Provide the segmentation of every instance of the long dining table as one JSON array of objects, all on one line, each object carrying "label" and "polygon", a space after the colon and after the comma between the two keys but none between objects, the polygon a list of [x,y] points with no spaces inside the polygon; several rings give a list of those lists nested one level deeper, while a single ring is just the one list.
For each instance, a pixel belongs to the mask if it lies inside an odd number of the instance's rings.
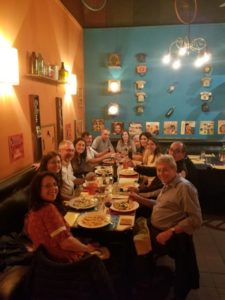
[{"label": "long dining table", "polygon": [[[71,227],[71,231],[75,236],[88,241],[101,243],[100,245],[107,247],[111,253],[111,257],[108,263],[110,264],[110,269],[114,269],[115,265],[116,265],[124,283],[123,287],[126,291],[127,295],[127,290],[134,281],[135,273],[135,263],[136,251],[133,238],[134,234],[135,212],[138,206],[137,202],[131,203],[132,205],[126,209],[117,209],[113,206],[114,203],[129,202],[127,189],[129,185],[137,185],[138,175],[132,168],[124,169],[121,166],[118,170],[118,180],[111,186],[111,172],[106,173],[108,176],[104,191],[100,188],[100,194],[98,191],[92,195],[87,195],[87,190],[85,185],[79,197],[89,197],[95,201],[96,201],[96,205],[92,205],[88,208],[74,208],[73,199],[66,203],[67,207],[67,211],[65,218]],[[104,215],[104,220],[102,225],[90,226],[83,222],[84,218],[95,214]],[[97,181],[99,182],[105,181],[105,177],[99,176]],[[98,167],[96,170],[100,170]]]}]

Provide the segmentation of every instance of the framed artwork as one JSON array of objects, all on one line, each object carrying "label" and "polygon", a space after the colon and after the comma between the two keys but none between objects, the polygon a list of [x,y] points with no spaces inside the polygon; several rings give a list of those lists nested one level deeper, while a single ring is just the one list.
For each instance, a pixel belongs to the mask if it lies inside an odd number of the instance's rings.
[{"label": "framed artwork", "polygon": [[121,134],[124,129],[124,122],[112,122],[112,134],[117,135],[121,135]]},{"label": "framed artwork", "polygon": [[56,120],[57,136],[57,143],[59,144],[63,139],[63,115],[62,98],[60,97],[56,97]]},{"label": "framed artwork", "polygon": [[43,154],[47,154],[49,151],[53,151],[56,150],[56,146],[55,131],[55,126],[54,124],[50,124],[41,127],[42,143],[42,152]]},{"label": "framed artwork", "polygon": [[66,124],[65,125],[65,139],[67,140],[71,140],[72,142],[72,127],[70,123]]},{"label": "framed artwork", "polygon": [[105,124],[104,119],[93,119],[92,122],[92,130],[95,131],[101,131],[105,126]]},{"label": "framed artwork", "polygon": [[167,135],[177,135],[178,131],[178,122],[176,121],[164,121],[164,134]]},{"label": "framed artwork", "polygon": [[76,138],[82,137],[81,136],[81,135],[83,131],[83,121],[81,120],[77,120],[76,123]]},{"label": "framed artwork", "polygon": [[196,122],[194,121],[182,121],[181,124],[181,134],[184,135],[193,135],[195,132]]},{"label": "framed artwork", "polygon": [[218,134],[225,134],[225,120],[218,120]]},{"label": "framed artwork", "polygon": [[24,147],[23,134],[18,134],[10,136],[8,138],[9,153],[10,159],[11,162],[15,161],[24,157]]},{"label": "framed artwork", "polygon": [[134,135],[140,135],[142,132],[142,125],[141,123],[131,122],[129,125],[128,132],[129,130],[129,134],[133,136]]},{"label": "framed artwork", "polygon": [[30,104],[31,116],[31,123],[32,135],[33,145],[34,161],[38,161],[41,159],[42,155],[42,140],[41,135],[40,116],[40,111],[39,96],[37,95],[29,95]]},{"label": "framed artwork", "polygon": [[159,135],[160,123],[161,122],[146,122],[146,132],[148,132],[154,135]]},{"label": "framed artwork", "polygon": [[200,125],[199,132],[200,135],[213,135],[214,133],[214,121],[200,121]]}]

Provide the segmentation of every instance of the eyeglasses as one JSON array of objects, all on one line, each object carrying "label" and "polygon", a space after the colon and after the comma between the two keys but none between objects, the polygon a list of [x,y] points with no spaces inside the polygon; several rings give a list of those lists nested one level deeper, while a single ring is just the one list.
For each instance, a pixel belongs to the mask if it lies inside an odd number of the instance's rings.
[{"label": "eyeglasses", "polygon": [[58,184],[56,183],[51,184],[42,185],[40,186],[47,189],[54,188],[58,188]]}]

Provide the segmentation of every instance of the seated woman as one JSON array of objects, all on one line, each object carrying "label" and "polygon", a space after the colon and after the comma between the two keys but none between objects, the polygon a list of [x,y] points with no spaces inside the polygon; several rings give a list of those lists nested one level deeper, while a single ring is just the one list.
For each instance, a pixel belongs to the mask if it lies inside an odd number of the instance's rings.
[{"label": "seated woman", "polygon": [[143,156],[144,152],[146,149],[147,148],[149,139],[152,135],[148,132],[144,132],[140,134],[139,138],[140,144],[139,151],[135,154],[133,155],[132,159],[134,160],[143,162]]},{"label": "seated woman", "polygon": [[45,171],[49,171],[55,174],[56,174],[57,177],[61,187],[62,179],[62,162],[60,154],[54,151],[50,151],[42,157],[40,164],[39,171],[41,172]]},{"label": "seated woman", "polygon": [[136,153],[136,147],[133,140],[130,137],[128,131],[124,130],[121,135],[121,139],[118,140],[116,148],[116,152],[119,152],[122,156],[126,156],[131,153],[131,156]]},{"label": "seated woman", "polygon": [[88,173],[90,171],[90,167],[87,163],[87,154],[86,145],[85,141],[81,138],[79,138],[74,141],[74,146],[75,150],[74,152],[74,156],[71,162],[72,168],[73,168],[74,176],[77,178],[83,178],[87,172]]},{"label": "seated woman", "polygon": [[61,209],[61,199],[59,191],[59,184],[57,176],[53,173],[47,171],[45,172],[41,172],[36,175],[31,184],[30,195],[30,209],[27,217],[25,221],[25,230],[32,241],[35,249],[37,249],[41,244],[46,249],[50,257],[55,260],[61,262],[74,262],[79,260],[86,252],[90,252],[94,250],[94,248],[91,244],[86,245],[81,242],[71,234],[69,226],[64,219]]}]

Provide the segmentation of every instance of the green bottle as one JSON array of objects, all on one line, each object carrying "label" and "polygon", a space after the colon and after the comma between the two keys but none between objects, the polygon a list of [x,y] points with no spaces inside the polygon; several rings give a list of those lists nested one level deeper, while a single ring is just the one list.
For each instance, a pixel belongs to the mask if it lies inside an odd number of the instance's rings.
[{"label": "green bottle", "polygon": [[65,69],[64,62],[62,62],[61,65],[61,67],[59,71],[59,80],[62,81],[67,81],[68,79],[69,72]]}]

